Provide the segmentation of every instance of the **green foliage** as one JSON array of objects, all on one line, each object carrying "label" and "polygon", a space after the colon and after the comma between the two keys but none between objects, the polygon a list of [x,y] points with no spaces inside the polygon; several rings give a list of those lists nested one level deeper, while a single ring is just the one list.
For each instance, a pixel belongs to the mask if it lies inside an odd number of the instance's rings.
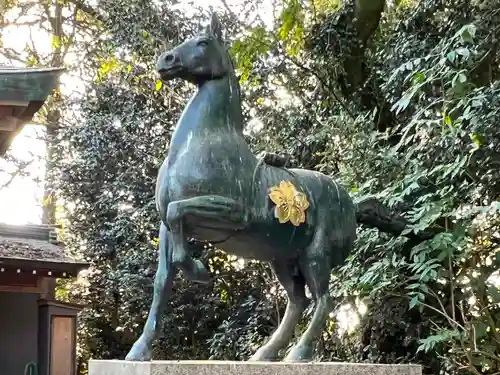
[{"label": "green foliage", "polygon": [[[357,199],[375,194],[412,223],[405,232],[409,239],[390,237],[373,230],[361,229],[355,253],[336,275],[332,291],[340,305],[346,297],[362,300],[369,310],[361,318],[360,331],[345,337],[352,344],[351,351],[341,350],[332,335],[336,330],[329,330],[322,345],[321,358],[352,360],[366,360],[380,362],[416,361],[425,364],[427,373],[451,372],[494,373],[498,370],[498,307],[492,298],[496,293],[495,279],[496,271],[497,221],[495,215],[499,190],[497,168],[499,103],[498,59],[495,46],[500,35],[496,25],[500,11],[497,4],[477,4],[464,1],[423,1],[403,4],[386,14],[370,48],[365,51],[362,73],[354,80],[349,68],[353,63],[359,35],[352,22],[356,10],[346,6],[319,19],[306,36],[305,63],[296,63],[285,48],[281,52],[288,63],[283,84],[296,101],[278,108],[273,104],[260,103],[259,112],[265,124],[260,136],[268,139],[260,146],[290,153],[295,164],[338,173]],[[438,235],[426,241],[413,239],[410,235],[430,231]],[[485,232],[479,231],[477,222],[481,217]],[[345,101],[337,107],[339,91]],[[358,90],[349,90],[346,85],[355,83]],[[283,73],[278,67],[270,78]]]},{"label": "green foliage", "polygon": [[280,16],[281,27],[277,30],[277,39],[281,41],[285,44],[285,51],[291,56],[297,55],[303,47],[304,37],[304,10],[300,1],[298,0],[287,0],[285,4]]},{"label": "green foliage", "polygon": [[313,0],[313,4],[317,13],[327,13],[333,10],[335,10],[340,6],[341,0]]},{"label": "green foliage", "polygon": [[[66,236],[68,246],[92,264],[82,280],[70,285],[60,285],[57,294],[61,298],[86,305],[79,318],[79,363],[83,372],[89,358],[123,358],[140,333],[152,298],[153,278],[156,270],[159,220],[154,203],[154,189],[158,168],[163,160],[173,127],[191,91],[183,84],[172,82],[166,88],[154,74],[155,59],[160,43],[158,34],[162,29],[170,40],[180,33],[184,39],[195,25],[192,20],[182,18],[179,12],[167,8],[157,9],[148,2],[138,1],[119,8],[112,2],[99,9],[109,17],[103,25],[107,31],[98,45],[88,45],[86,53],[87,74],[95,79],[88,83],[83,98],[67,103],[64,114],[69,125],[58,132],[53,158],[53,172],[59,200],[65,204]],[[202,286],[176,278],[168,311],[162,321],[163,331],[154,349],[156,358],[187,359],[217,357],[246,359],[256,345],[271,333],[275,321],[271,321],[277,311],[283,311],[283,299],[261,298],[275,283],[269,279],[269,268],[254,262],[242,269],[236,260],[210,249],[208,261],[212,274],[219,275],[211,286]],[[141,37],[151,41],[146,45],[133,33],[127,32],[147,25],[147,32],[140,32]],[[175,23],[168,24],[158,18],[161,12],[170,16]],[[235,330],[233,338],[225,334],[229,327]],[[132,20],[140,20],[145,23],[131,26]],[[173,96],[174,91],[182,94]]]},{"label": "green foliage", "polygon": [[240,75],[240,83],[243,84],[249,80],[252,74],[255,63],[266,55],[270,50],[272,48],[273,42],[269,34],[264,27],[260,26],[247,30],[245,36],[236,40],[232,45],[230,52],[235,64],[238,68]]},{"label": "green foliage", "polygon": [[[364,299],[369,311],[362,322],[361,341],[371,349],[365,352],[371,360],[389,362],[402,357],[423,362],[433,374],[440,370],[488,373],[498,371],[497,307],[484,292],[493,287],[495,267],[487,266],[496,245],[492,236],[498,223],[492,214],[485,222],[488,234],[479,244],[475,239],[477,234],[475,222],[486,212],[495,211],[499,184],[491,177],[495,172],[498,133],[489,118],[498,118],[498,60],[479,68],[491,55],[491,41],[498,37],[498,28],[492,27],[498,20],[498,10],[476,8],[468,2],[456,2],[453,9],[447,7],[445,1],[427,1],[418,6],[408,8],[398,16],[407,18],[405,23],[385,24],[384,29],[385,48],[375,49],[367,56],[367,64],[382,70],[372,73],[371,79],[379,85],[376,103],[386,103],[392,110],[390,127],[383,133],[359,134],[344,152],[344,177],[350,185],[359,186],[357,195],[377,195],[393,208],[403,212],[412,224],[406,232],[410,234],[430,230],[440,234],[425,242],[388,238],[371,230],[361,232],[356,252],[340,271],[339,295],[356,295]],[[367,113],[350,126],[361,128],[373,118]],[[391,339],[406,348],[404,354],[387,345]],[[477,336],[478,324],[489,334],[478,340]],[[367,329],[371,337],[362,336]],[[388,315],[383,319],[379,309]],[[482,23],[472,23],[480,17]]]},{"label": "green foliage", "polygon": [[[242,82],[246,118],[258,118],[262,128],[247,132],[253,149],[289,153],[293,164],[337,175],[350,188],[355,199],[376,195],[411,223],[400,238],[366,228],[360,228],[356,247],[346,263],[335,272],[331,292],[338,306],[351,305],[360,326],[344,333],[333,315],[319,345],[318,359],[393,363],[412,362],[422,363],[427,374],[492,374],[500,371],[500,296],[497,279],[500,263],[499,214],[500,74],[498,50],[500,7],[495,1],[438,0],[406,1],[388,8],[381,19],[376,7],[358,8],[367,2],[344,2],[340,8],[331,2],[303,2],[292,0],[283,2],[274,25],[255,24],[242,30],[232,15],[226,16],[231,49]],[[68,213],[68,242],[93,263],[85,282],[60,295],[88,304],[81,321],[81,358],[121,358],[137,336],[150,304],[158,225],[153,196],[156,173],[178,115],[192,90],[178,83],[160,84],[153,73],[155,58],[165,39],[177,41],[190,34],[196,23],[166,5],[158,7],[147,1],[135,0],[125,5],[121,2],[103,2],[101,13],[107,15],[97,45],[87,45],[86,72],[96,79],[88,85],[86,94],[65,114],[71,124],[59,134],[55,159],[59,197],[73,206]],[[246,359],[279,323],[286,300],[266,266],[249,261],[243,269],[234,258],[210,249],[204,256],[217,280],[205,288],[177,279],[157,351],[157,358]],[[356,22],[356,14],[366,16],[366,29]],[[423,241],[418,235],[429,231],[436,235]]]}]

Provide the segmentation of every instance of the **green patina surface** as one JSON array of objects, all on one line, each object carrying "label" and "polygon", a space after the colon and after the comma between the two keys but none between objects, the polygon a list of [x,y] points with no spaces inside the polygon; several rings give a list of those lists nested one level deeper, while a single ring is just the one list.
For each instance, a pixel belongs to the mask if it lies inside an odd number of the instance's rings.
[{"label": "green patina surface", "polygon": [[[0,115],[0,156],[6,152],[15,136],[20,132],[26,122],[30,122],[37,111],[41,108],[47,98],[58,84],[59,77],[64,72],[65,68],[18,68],[14,67],[0,66],[0,105],[2,108]],[[12,118],[19,120],[13,122]]]},{"label": "green patina surface", "polygon": [[4,67],[0,66],[0,101],[45,101],[47,97],[57,85],[60,76],[65,68],[20,68]]},{"label": "green patina surface", "polygon": [[251,360],[267,361],[276,359],[279,351],[291,341],[296,325],[309,303],[304,290],[307,285],[314,299],[314,313],[308,327],[286,357],[286,361],[306,361],[312,359],[314,344],[322,331],[331,308],[329,289],[331,271],[334,266],[342,264],[351,251],[356,235],[356,209],[348,193],[331,178],[321,173],[309,170],[278,167],[283,162],[263,163],[253,154],[244,137],[240,89],[233,65],[222,39],[221,25],[214,15],[210,26],[191,39],[160,55],[157,64],[157,70],[164,82],[178,77],[197,85],[198,90],[184,110],[172,136],[167,156],[159,171],[156,189],[156,203],[161,219],[158,269],[155,279],[153,300],[143,332],[127,356],[128,360],[151,360],[152,346],[162,311],[169,296],[175,271],[180,269],[184,277],[197,282],[210,282],[210,274],[202,262],[192,257],[189,241],[215,243],[217,247],[231,254],[269,262],[288,296],[289,302],[281,324],[268,342],[255,353]]}]

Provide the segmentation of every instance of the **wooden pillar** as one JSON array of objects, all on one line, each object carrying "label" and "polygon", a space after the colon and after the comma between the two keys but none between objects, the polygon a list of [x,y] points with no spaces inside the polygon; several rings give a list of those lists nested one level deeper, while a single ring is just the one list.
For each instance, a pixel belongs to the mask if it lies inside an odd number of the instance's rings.
[{"label": "wooden pillar", "polygon": [[76,375],[76,337],[77,315],[81,308],[55,301],[51,301],[41,300],[39,307],[39,330],[39,375]]}]

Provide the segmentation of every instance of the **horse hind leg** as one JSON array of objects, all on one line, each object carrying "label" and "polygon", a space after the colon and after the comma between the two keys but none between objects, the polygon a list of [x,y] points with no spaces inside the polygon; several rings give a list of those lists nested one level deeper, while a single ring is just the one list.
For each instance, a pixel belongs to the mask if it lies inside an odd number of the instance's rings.
[{"label": "horse hind leg", "polygon": [[305,293],[305,281],[303,276],[298,271],[296,264],[273,262],[271,265],[278,280],[284,288],[288,297],[288,301],[284,316],[280,324],[267,343],[263,346],[252,356],[251,361],[257,361],[274,360],[277,358],[279,350],[286,346],[293,337],[294,330],[303,312],[309,303]]},{"label": "horse hind leg", "polygon": [[315,305],[313,316],[309,324],[297,343],[290,351],[285,358],[285,361],[307,361],[313,358],[314,344],[324,328],[328,316],[332,308],[331,298],[329,292],[329,284],[332,267],[331,254],[331,245],[328,244],[328,237],[320,233],[316,234],[315,239],[312,244],[308,247],[299,260],[299,265],[310,291],[313,296]]}]

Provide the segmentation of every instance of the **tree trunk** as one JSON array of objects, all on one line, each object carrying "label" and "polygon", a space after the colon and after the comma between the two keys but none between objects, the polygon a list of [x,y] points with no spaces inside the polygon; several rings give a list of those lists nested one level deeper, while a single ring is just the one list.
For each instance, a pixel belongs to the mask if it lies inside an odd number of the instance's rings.
[{"label": "tree trunk", "polygon": [[[54,186],[52,173],[53,169],[53,155],[54,143],[61,118],[60,105],[61,107],[60,94],[57,103],[51,100],[47,103],[46,126],[46,166],[43,201],[43,207],[42,224],[56,224],[56,200],[54,194]],[[63,44],[63,18],[62,16],[63,6],[61,2],[55,2],[55,6],[53,15],[49,7],[45,7],[45,12],[49,20],[51,26],[53,39],[51,65],[53,67],[59,67],[63,66],[64,59]],[[55,90],[59,93],[59,87]]]}]

